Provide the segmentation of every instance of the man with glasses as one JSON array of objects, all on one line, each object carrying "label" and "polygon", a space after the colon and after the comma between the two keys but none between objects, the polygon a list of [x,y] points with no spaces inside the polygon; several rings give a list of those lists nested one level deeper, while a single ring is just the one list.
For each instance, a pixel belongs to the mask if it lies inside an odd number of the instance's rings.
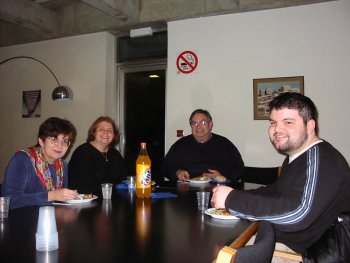
[{"label": "man with glasses", "polygon": [[197,109],[190,115],[189,123],[193,134],[183,137],[174,143],[165,157],[162,167],[162,176],[172,180],[176,180],[185,181],[195,177],[217,178],[217,181],[225,181],[226,178],[232,181],[236,181],[240,179],[244,168],[244,164],[241,155],[235,145],[225,137],[212,133],[213,123],[211,115],[207,110]]},{"label": "man with glasses", "polygon": [[65,201],[77,198],[77,191],[73,190],[67,189],[68,181],[68,173],[67,164],[63,158],[75,137],[76,131],[74,127],[69,121],[55,117],[49,118],[40,125],[37,141],[37,145],[16,152],[10,161],[5,173],[5,177],[2,186],[2,195],[11,198],[10,205],[11,209],[27,206],[41,205],[39,206],[50,205],[52,201]]}]

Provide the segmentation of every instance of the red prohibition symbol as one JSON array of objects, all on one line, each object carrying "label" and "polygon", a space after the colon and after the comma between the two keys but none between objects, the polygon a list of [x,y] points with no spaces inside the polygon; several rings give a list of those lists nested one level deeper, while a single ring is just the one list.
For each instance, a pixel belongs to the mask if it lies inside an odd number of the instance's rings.
[{"label": "red prohibition symbol", "polygon": [[190,51],[183,51],[178,57],[176,62],[177,68],[181,73],[187,74],[193,72],[196,68],[198,64],[198,58],[196,54],[194,52]]}]

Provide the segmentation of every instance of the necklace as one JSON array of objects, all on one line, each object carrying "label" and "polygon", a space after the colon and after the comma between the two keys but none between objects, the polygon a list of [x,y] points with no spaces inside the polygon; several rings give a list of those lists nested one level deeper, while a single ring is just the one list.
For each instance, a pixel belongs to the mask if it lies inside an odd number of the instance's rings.
[{"label": "necklace", "polygon": [[101,152],[102,156],[104,157],[106,162],[108,162],[108,152]]}]

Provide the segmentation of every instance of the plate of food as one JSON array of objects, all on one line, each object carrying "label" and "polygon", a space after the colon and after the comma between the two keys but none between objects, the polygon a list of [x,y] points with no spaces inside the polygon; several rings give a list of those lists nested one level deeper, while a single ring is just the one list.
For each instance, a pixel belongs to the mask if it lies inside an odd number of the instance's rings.
[{"label": "plate of food", "polygon": [[223,209],[209,208],[204,211],[204,213],[210,216],[211,216],[216,219],[230,220],[234,220],[241,219],[235,216],[232,216],[227,210]]},{"label": "plate of food", "polygon": [[87,203],[90,202],[98,198],[96,195],[90,194],[78,194],[76,199],[68,200],[64,203],[75,204]]},{"label": "plate of food", "polygon": [[190,183],[198,184],[202,184],[210,182],[209,178],[205,176],[197,176],[199,177],[194,177],[189,180]]}]

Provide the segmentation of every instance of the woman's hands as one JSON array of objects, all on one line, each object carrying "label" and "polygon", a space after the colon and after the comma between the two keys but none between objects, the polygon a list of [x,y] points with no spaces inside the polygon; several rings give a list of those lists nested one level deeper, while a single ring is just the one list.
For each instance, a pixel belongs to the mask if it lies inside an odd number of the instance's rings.
[{"label": "woman's hands", "polygon": [[72,190],[64,188],[64,189],[53,190],[48,192],[48,201],[65,201],[78,198],[77,197],[77,193],[78,194],[76,190]]},{"label": "woman's hands", "polygon": [[206,177],[215,179],[216,177],[221,176],[220,172],[218,170],[208,169],[208,172],[202,174],[202,176],[205,176]]}]

